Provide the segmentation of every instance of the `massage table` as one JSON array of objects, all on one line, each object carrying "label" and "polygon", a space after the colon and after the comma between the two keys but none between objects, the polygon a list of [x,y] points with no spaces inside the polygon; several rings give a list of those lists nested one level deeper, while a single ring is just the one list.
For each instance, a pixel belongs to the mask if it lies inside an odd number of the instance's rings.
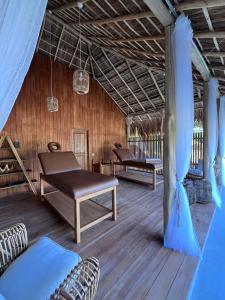
[{"label": "massage table", "polygon": [[[163,169],[163,164],[161,160],[159,159],[153,159],[139,160],[135,159],[134,155],[131,153],[129,149],[113,149],[113,151],[117,157],[118,161],[114,162],[113,165],[113,174],[115,177],[116,173],[116,165],[125,166],[126,170],[128,166],[129,167],[132,167],[137,169],[146,170],[153,174],[153,178],[152,182],[148,182],[149,184],[153,186],[153,190],[155,190],[157,185],[161,183],[163,181],[162,180],[157,182],[157,178],[156,175],[158,171],[162,171]],[[126,177],[127,176],[121,176],[121,178],[126,179]],[[127,179],[131,180],[136,181],[135,179],[127,178]],[[117,175],[118,178],[121,175]],[[141,181],[139,180],[138,180],[139,183]]]},{"label": "massage table", "polygon": [[[82,232],[102,221],[108,218],[115,220],[117,215],[116,204],[116,186],[118,185],[118,181],[115,177],[82,170],[73,153],[74,152],[68,152],[52,152],[40,153],[38,156],[44,173],[40,175],[40,184],[42,200],[46,200],[69,224],[74,229],[75,235],[75,242],[79,243],[81,239],[80,236]],[[108,192],[112,192],[112,210],[91,199]],[[54,187],[54,191],[44,192],[44,182],[48,183],[50,186]]]}]

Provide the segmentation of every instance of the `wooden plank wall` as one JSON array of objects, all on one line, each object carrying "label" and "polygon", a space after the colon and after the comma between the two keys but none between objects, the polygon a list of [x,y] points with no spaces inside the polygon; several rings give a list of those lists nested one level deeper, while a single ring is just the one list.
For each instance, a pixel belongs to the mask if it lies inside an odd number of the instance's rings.
[{"label": "wooden plank wall", "polygon": [[[19,140],[21,145],[20,154],[28,159],[26,166],[32,168],[31,178],[39,179],[39,163],[37,157],[38,152],[47,151],[47,143],[51,141],[56,141],[61,144],[63,150],[72,150],[72,130],[76,128],[89,129],[89,145],[90,161],[93,157],[95,161],[102,159],[109,159],[113,157],[112,150],[115,141],[125,144],[125,118],[123,114],[97,82],[92,79],[90,83],[90,91],[88,95],[80,96],[74,93],[72,87],[72,79],[73,71],[62,64],[57,62],[53,64],[53,87],[54,95],[59,99],[59,111],[54,113],[48,113],[46,103],[46,97],[50,95],[50,60],[43,55],[37,54],[34,58],[15,105],[3,132],[11,136],[12,140]],[[12,193],[12,189],[6,192],[0,191],[0,198]],[[14,193],[19,191],[14,189]]]}]

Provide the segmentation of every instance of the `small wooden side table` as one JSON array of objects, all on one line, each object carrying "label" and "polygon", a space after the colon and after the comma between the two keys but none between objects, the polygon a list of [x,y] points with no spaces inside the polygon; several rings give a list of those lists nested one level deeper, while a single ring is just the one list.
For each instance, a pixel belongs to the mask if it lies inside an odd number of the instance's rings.
[{"label": "small wooden side table", "polygon": [[111,161],[106,161],[108,162],[102,161],[95,163],[92,161],[92,171],[95,172],[105,175],[108,175],[109,176],[113,174],[113,162]]}]

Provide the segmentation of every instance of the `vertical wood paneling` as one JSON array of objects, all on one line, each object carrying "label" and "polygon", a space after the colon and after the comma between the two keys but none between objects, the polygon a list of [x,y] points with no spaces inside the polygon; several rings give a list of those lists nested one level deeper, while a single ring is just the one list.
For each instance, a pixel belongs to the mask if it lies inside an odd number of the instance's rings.
[{"label": "vertical wood paneling", "polygon": [[[53,88],[54,94],[59,100],[59,111],[54,113],[48,113],[46,105],[46,98],[50,93],[50,64],[49,59],[39,54],[34,57],[30,70],[27,75],[20,93],[3,132],[8,134],[14,140],[20,140],[21,145],[20,154],[28,159],[26,165],[32,169],[31,178],[38,179],[40,170],[37,155],[39,152],[47,150],[47,143],[51,141],[58,141],[62,146],[63,150],[72,150],[72,129],[87,129],[89,132],[90,159],[92,159],[92,153],[94,153],[94,160],[107,159],[113,158],[112,149],[115,141],[125,144],[125,119],[123,114],[99,85],[96,81],[91,80],[89,94],[82,96],[75,94],[72,89],[72,79],[73,71],[62,64],[58,63],[53,63]],[[22,190],[11,190],[7,192],[0,191],[0,197]]]}]

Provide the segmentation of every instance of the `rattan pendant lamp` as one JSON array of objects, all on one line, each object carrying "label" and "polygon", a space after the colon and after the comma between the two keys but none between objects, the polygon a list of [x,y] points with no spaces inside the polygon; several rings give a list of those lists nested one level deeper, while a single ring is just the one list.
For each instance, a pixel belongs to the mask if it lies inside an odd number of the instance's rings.
[{"label": "rattan pendant lamp", "polygon": [[79,69],[74,72],[73,77],[73,89],[77,94],[82,95],[87,94],[89,91],[89,76],[88,72],[81,68],[81,48],[82,42],[81,33],[80,16],[80,12],[83,7],[83,3],[79,2],[77,2],[77,6],[79,10],[79,32],[80,50],[80,62]]},{"label": "rattan pendant lamp", "polygon": [[[58,110],[58,100],[53,94],[53,73],[52,56],[52,35],[50,37],[50,80],[51,96],[49,96],[46,98],[47,104],[47,110],[50,112],[57,112]],[[51,31],[51,27],[50,30]],[[49,33],[51,34],[53,33]]]}]

